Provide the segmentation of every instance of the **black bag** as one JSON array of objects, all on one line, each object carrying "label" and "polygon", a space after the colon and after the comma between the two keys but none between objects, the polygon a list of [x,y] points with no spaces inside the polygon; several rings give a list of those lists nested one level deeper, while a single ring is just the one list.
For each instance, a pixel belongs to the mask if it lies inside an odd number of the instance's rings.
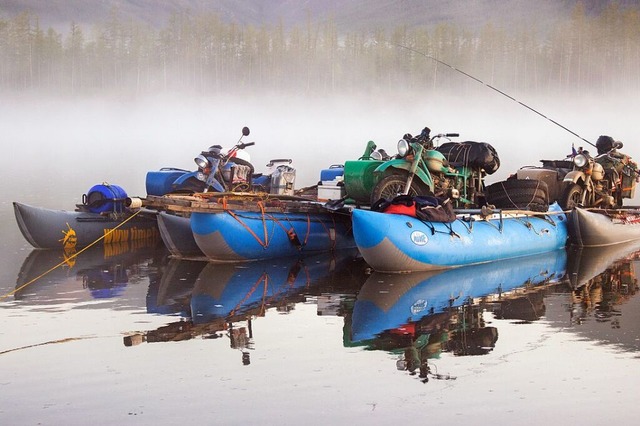
[{"label": "black bag", "polygon": [[444,201],[435,197],[427,196],[416,196],[414,199],[416,206],[416,217],[421,220],[426,221],[435,222],[450,223],[456,221],[456,216],[453,210],[452,203],[448,199]]},{"label": "black bag", "polygon": [[436,149],[441,152],[453,167],[460,166],[482,167],[487,174],[493,174],[499,169],[500,161],[496,150],[488,143],[482,142],[467,141],[463,142],[452,142],[444,143]]}]

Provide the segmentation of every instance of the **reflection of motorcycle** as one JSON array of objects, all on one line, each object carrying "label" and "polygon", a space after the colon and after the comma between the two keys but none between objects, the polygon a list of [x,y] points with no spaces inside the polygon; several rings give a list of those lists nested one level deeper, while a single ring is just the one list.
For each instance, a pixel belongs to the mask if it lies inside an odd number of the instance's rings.
[{"label": "reflection of motorcycle", "polygon": [[572,160],[574,165],[573,170],[566,174],[563,181],[564,188],[559,204],[565,209],[570,209],[576,206],[609,208],[622,206],[624,198],[633,198],[637,179],[636,165],[628,156],[616,152],[617,148],[622,148],[622,142],[615,142],[611,149],[594,157],[590,155],[588,151],[580,148]]},{"label": "reflection of motorcycle", "polygon": [[246,192],[255,191],[293,195],[295,179],[295,169],[290,166],[292,159],[273,159],[267,165],[267,173],[261,174],[254,174],[254,167],[250,162],[249,155],[244,149],[255,144],[255,142],[242,142],[243,137],[248,136],[251,131],[245,126],[242,131],[242,135],[236,144],[224,154],[220,145],[213,145],[193,159],[198,167],[196,171],[190,171],[172,168],[164,168],[160,170],[147,173],[146,184],[147,194],[160,196],[169,193],[180,193],[207,192],[211,190],[218,192]]},{"label": "reflection of motorcycle", "polygon": [[[418,195],[433,195],[454,200],[455,207],[483,205],[484,175],[493,173],[499,168],[499,159],[494,149],[488,143],[472,142],[447,142],[436,148],[436,143],[443,139],[448,140],[459,135],[454,133],[440,134],[431,137],[429,128],[425,127],[417,137],[407,134],[398,143],[398,154],[393,158],[388,159],[369,145],[365,154],[370,154],[368,158],[345,163],[345,184],[347,195],[357,201],[374,203],[381,198],[393,199],[399,194]],[[370,196],[366,201],[362,199],[363,192]],[[367,161],[366,165],[360,161]]]}]

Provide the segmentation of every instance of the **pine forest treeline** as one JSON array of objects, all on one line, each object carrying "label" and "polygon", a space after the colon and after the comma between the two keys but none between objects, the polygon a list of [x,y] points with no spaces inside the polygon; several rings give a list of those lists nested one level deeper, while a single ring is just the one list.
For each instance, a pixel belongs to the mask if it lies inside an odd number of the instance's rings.
[{"label": "pine forest treeline", "polygon": [[392,31],[351,32],[339,31],[331,20],[285,29],[282,25],[253,27],[224,22],[215,15],[174,15],[162,29],[155,29],[139,23],[120,20],[115,10],[110,19],[87,30],[72,22],[66,35],[40,27],[38,17],[26,13],[0,20],[0,91],[29,90],[73,94],[121,91],[148,93],[169,90],[188,90],[211,94],[260,90],[277,92],[316,93],[386,92],[401,89],[429,91],[459,89],[476,83],[414,51],[424,52],[501,89],[557,93],[585,90],[598,94],[613,91],[638,91],[640,87],[640,17],[637,9],[620,9],[614,4],[597,16],[588,16],[580,5],[574,10],[571,19],[543,32],[532,23],[529,28],[503,29],[488,24],[475,33],[446,24],[428,28],[397,28]]}]

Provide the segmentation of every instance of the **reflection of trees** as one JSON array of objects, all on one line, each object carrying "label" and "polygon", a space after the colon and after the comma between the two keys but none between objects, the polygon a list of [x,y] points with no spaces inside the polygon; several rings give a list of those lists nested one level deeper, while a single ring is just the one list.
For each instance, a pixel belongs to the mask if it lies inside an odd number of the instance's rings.
[{"label": "reflection of trees", "polygon": [[587,87],[603,92],[619,89],[637,91],[640,84],[634,73],[640,66],[640,24],[636,9],[610,6],[599,15],[588,14],[579,4],[568,22],[558,24],[550,31],[540,31],[536,25],[507,31],[488,23],[478,32],[445,24],[430,28],[400,26],[390,31],[380,29],[340,31],[331,17],[318,24],[311,23],[286,29],[281,24],[257,28],[224,22],[214,14],[190,16],[186,13],[176,14],[159,30],[118,17],[117,10],[104,22],[97,23],[90,31],[70,22],[67,35],[39,27],[38,17],[26,13],[0,20],[0,88],[13,89],[61,90],[68,94],[120,89],[140,93],[162,90],[190,89],[209,93],[257,89],[303,92],[341,93],[348,91],[397,89],[403,87],[412,90],[440,88],[447,90],[474,82],[465,80],[417,54],[397,47],[403,45],[450,63],[506,90],[565,91]]}]

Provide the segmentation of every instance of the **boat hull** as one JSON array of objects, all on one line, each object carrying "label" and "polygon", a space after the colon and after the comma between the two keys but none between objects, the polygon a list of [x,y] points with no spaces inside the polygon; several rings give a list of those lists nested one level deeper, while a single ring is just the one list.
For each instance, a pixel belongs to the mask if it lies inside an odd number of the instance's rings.
[{"label": "boat hull", "polygon": [[465,221],[462,216],[452,223],[423,222],[415,217],[360,210],[353,210],[353,231],[356,244],[365,261],[377,272],[397,273],[436,270],[542,253],[562,248],[566,245],[567,237],[566,217],[558,205],[554,203],[547,214],[537,215],[510,215],[505,213],[501,219],[492,217],[485,220]]},{"label": "boat hull", "polygon": [[351,230],[351,222],[348,215],[331,213],[267,213],[233,210],[211,213],[194,212],[191,216],[191,227],[195,241],[208,260],[218,262],[242,262],[293,256],[354,248],[355,244]]},{"label": "boat hull", "polygon": [[[574,208],[570,214],[568,220],[569,239],[572,244],[584,247],[597,247],[617,244],[640,240],[640,214],[636,212],[632,213],[623,211],[617,212],[596,212],[580,208]],[[627,219],[615,219],[613,215],[628,214]]]},{"label": "boat hull", "polygon": [[170,252],[172,256],[179,258],[201,258],[205,256],[195,241],[191,228],[190,219],[187,217],[170,214],[163,212],[158,213],[158,228],[162,239],[165,245]]},{"label": "boat hull", "polygon": [[26,240],[33,246],[40,249],[67,249],[71,247],[82,248],[98,241],[102,244],[108,244],[155,239],[160,241],[155,214],[151,213],[142,213],[132,218],[128,216],[120,219],[115,219],[96,213],[47,209],[14,202],[14,211],[19,228]]}]

